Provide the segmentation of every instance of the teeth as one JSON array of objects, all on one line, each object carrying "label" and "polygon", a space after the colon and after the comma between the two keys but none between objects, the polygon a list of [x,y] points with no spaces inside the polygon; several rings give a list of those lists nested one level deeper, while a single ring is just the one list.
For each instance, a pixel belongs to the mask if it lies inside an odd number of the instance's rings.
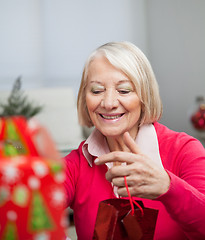
[{"label": "teeth", "polygon": [[113,116],[109,116],[101,114],[101,116],[105,119],[116,119],[122,116],[122,114],[117,115]]}]

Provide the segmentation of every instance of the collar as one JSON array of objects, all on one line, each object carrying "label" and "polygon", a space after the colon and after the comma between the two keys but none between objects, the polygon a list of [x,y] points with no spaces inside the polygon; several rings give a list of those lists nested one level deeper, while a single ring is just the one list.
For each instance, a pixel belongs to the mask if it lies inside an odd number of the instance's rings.
[{"label": "collar", "polygon": [[141,126],[137,135],[137,137],[135,141],[136,143],[139,147],[142,152],[143,153],[149,157],[153,162],[162,167],[163,167],[160,155],[159,148],[158,139],[157,134],[155,128],[153,124],[145,124]]},{"label": "collar", "polygon": [[[145,124],[140,127],[135,141],[136,143],[144,154],[151,158],[154,162],[162,167],[161,157],[160,157],[158,141],[156,132],[155,127],[151,124]],[[95,158],[110,152],[106,139],[97,129],[94,129],[90,136],[88,138],[83,145],[82,149],[83,153],[89,164],[92,168],[93,161],[93,157]],[[110,166],[108,165],[108,167],[112,167]]]},{"label": "collar", "polygon": [[98,130],[95,128],[90,135],[83,145],[82,149],[83,153],[89,164],[92,168],[93,161],[93,157],[95,158],[110,152],[106,139],[102,133]]}]

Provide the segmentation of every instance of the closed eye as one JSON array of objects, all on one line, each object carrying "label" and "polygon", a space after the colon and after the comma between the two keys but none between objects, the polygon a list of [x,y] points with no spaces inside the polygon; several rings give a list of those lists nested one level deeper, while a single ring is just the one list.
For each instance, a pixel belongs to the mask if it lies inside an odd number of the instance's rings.
[{"label": "closed eye", "polygon": [[125,89],[121,89],[117,91],[120,92],[118,93],[125,95],[123,94],[128,94],[132,91],[130,90]]},{"label": "closed eye", "polygon": [[92,90],[91,92],[95,95],[97,95],[103,92],[103,90]]}]

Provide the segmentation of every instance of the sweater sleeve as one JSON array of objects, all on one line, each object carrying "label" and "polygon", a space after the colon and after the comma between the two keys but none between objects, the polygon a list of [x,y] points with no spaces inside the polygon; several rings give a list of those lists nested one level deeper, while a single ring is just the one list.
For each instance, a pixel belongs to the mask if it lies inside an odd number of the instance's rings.
[{"label": "sweater sleeve", "polygon": [[[173,145],[171,149],[170,154],[172,151],[173,159],[172,164],[170,170],[166,169],[170,177],[171,181],[170,187],[167,193],[164,194],[156,199],[162,202],[166,208],[171,217],[179,224],[189,239],[205,239],[205,151],[203,147],[197,140],[192,138],[185,142],[182,137],[180,144]],[[175,147],[176,145],[181,146],[176,148]],[[169,158],[170,153],[166,156]]]},{"label": "sweater sleeve", "polygon": [[66,192],[67,200],[66,198],[67,207],[72,207],[72,203],[74,199],[75,195],[75,190],[77,181],[79,174],[79,163],[80,165],[79,148],[78,150],[74,150],[64,158],[65,162],[66,170],[65,172],[66,176],[64,184]]}]

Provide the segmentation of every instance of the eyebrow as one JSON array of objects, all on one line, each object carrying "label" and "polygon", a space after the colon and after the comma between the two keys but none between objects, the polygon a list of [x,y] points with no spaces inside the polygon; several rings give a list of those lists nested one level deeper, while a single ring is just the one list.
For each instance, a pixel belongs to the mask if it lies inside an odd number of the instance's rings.
[{"label": "eyebrow", "polygon": [[[117,82],[117,86],[118,85],[125,83],[131,83],[132,85],[132,81],[131,81],[127,79],[123,79],[125,80],[121,80]],[[89,82],[91,83],[89,84],[95,83],[101,85],[102,85],[102,83],[96,80],[97,81],[94,80]]]},{"label": "eyebrow", "polygon": [[132,81],[128,80],[121,80],[116,84],[118,85],[126,83],[131,83],[132,85]]},{"label": "eyebrow", "polygon": [[98,84],[102,85],[102,83],[98,81],[90,81],[89,84],[95,83]]}]

